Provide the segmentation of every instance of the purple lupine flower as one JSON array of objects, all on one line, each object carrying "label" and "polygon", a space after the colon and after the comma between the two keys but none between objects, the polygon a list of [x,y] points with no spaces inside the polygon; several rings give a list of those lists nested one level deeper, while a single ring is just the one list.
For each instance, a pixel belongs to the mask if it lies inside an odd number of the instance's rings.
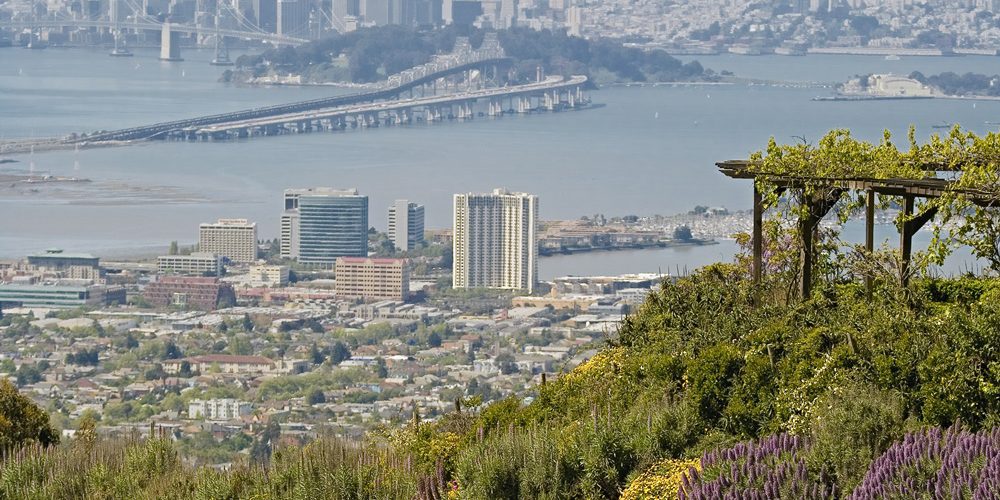
[{"label": "purple lupine flower", "polygon": [[810,474],[804,458],[809,445],[807,440],[787,434],[778,434],[756,441],[739,443],[728,449],[708,451],[702,456],[702,471],[697,475],[692,475],[689,483],[685,484],[684,499],[726,498],[747,499],[813,498],[818,499],[832,498],[834,490],[829,487],[824,474]]},{"label": "purple lupine flower", "polygon": [[852,499],[881,498],[885,496],[951,498],[996,498],[1000,492],[996,487],[1000,482],[1000,433],[995,429],[972,434],[957,427],[950,429],[930,428],[919,432],[907,434],[903,440],[893,445],[880,457],[873,462],[862,482],[851,495]]}]

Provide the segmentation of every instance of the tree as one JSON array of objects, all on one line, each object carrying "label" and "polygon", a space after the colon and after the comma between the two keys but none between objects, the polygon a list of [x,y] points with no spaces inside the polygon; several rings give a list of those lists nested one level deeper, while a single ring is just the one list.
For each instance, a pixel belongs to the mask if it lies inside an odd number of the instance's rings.
[{"label": "tree", "polygon": [[121,343],[121,346],[126,349],[134,349],[139,347],[139,343],[130,331],[126,336]]},{"label": "tree", "polygon": [[18,386],[22,386],[36,383],[42,380],[42,372],[37,365],[22,364],[15,372],[16,382]]},{"label": "tree", "polygon": [[322,352],[320,351],[315,343],[312,343],[310,351],[310,356],[312,363],[317,365],[322,363],[324,359]]},{"label": "tree", "polygon": [[517,365],[516,365],[514,356],[508,352],[503,352],[495,358],[495,361],[499,367],[501,373],[505,375],[515,373],[519,371]]},{"label": "tree", "polygon": [[36,443],[46,446],[57,444],[60,437],[50,424],[48,415],[38,406],[28,398],[20,394],[14,386],[7,380],[0,380],[0,449],[7,450],[26,444]]},{"label": "tree", "polygon": [[325,330],[321,323],[315,319],[310,319],[305,322],[305,327],[309,328],[313,333],[324,333]]},{"label": "tree", "polygon": [[183,353],[173,340],[166,342],[164,350],[163,359],[178,359],[183,357]]},{"label": "tree", "polygon": [[433,348],[440,347],[442,343],[441,337],[436,331],[432,331],[428,336],[428,345]]},{"label": "tree", "polygon": [[341,341],[336,341],[330,349],[330,360],[332,365],[339,365],[343,361],[348,359],[351,357],[351,353],[347,346]]},{"label": "tree", "polygon": [[681,241],[689,241],[693,239],[692,231],[687,225],[682,225],[675,228],[673,232],[673,239]]},{"label": "tree", "polygon": [[242,327],[245,332],[250,332],[254,331],[255,324],[250,317],[249,314],[245,313],[242,319]]},{"label": "tree", "polygon": [[179,253],[179,249],[178,242],[176,241],[171,241],[168,251],[168,255],[178,255]]},{"label": "tree", "polygon": [[306,394],[306,402],[310,405],[315,405],[325,403],[326,401],[324,392],[318,388],[313,388]]},{"label": "tree", "polygon": [[378,377],[383,379],[388,376],[388,370],[385,362],[383,358],[379,357],[377,361],[376,373]]}]

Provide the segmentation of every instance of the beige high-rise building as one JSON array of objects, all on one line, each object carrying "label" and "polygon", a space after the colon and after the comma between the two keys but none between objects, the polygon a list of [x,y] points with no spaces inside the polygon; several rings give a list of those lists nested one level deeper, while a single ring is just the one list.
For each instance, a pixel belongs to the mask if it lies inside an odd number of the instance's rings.
[{"label": "beige high-rise building", "polygon": [[409,276],[408,263],[407,259],[381,258],[350,257],[340,257],[336,259],[335,270],[336,283],[335,289],[338,296],[368,299],[385,299],[405,301],[409,291]]},{"label": "beige high-rise building", "polygon": [[525,193],[513,193],[498,188],[490,194],[454,194],[453,288],[486,288],[524,290],[530,293],[534,290],[537,280],[537,241],[538,197]]},{"label": "beige high-rise building", "polygon": [[404,200],[397,200],[388,208],[388,235],[397,250],[402,251],[408,251],[413,249],[424,241],[424,206]]},{"label": "beige high-rise building", "polygon": [[200,225],[199,251],[209,253],[217,254],[226,258],[235,263],[251,263],[257,260],[257,228],[256,223],[251,223],[246,219],[220,219],[215,223],[204,223]]}]

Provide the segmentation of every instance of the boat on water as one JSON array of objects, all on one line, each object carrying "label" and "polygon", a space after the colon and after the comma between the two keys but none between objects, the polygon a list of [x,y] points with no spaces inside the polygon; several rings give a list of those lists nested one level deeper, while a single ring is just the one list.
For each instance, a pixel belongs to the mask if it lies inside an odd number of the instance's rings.
[{"label": "boat on water", "polygon": [[894,54],[888,54],[890,55],[886,55],[884,59],[888,61],[897,61],[901,59],[898,55]]},{"label": "boat on water", "polygon": [[955,124],[948,123],[944,122],[941,123],[932,125],[932,128],[937,129],[948,129],[952,128]]}]

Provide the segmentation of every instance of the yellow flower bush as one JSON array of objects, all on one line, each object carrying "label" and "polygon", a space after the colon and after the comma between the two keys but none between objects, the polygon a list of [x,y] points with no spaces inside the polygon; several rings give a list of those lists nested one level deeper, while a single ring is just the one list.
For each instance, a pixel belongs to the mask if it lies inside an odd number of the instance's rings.
[{"label": "yellow flower bush", "polygon": [[573,386],[586,382],[590,382],[595,379],[600,379],[605,378],[616,373],[616,366],[620,368],[624,362],[625,354],[625,349],[620,347],[612,347],[605,349],[593,356],[593,357],[559,378],[558,382],[569,386]]},{"label": "yellow flower bush", "polygon": [[621,500],[639,500],[654,499],[677,498],[684,476],[689,473],[690,468],[701,469],[700,459],[685,460],[677,459],[666,459],[655,464],[631,481],[620,497]]}]

